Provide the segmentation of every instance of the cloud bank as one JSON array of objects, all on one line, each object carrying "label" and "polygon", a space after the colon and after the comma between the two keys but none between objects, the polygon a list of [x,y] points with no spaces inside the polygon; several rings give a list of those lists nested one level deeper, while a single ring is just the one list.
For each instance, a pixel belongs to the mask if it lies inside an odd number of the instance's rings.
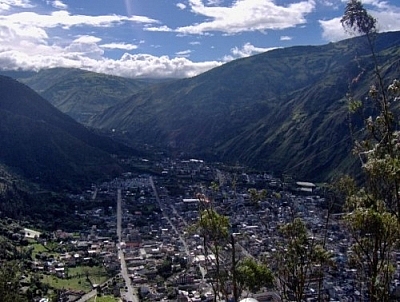
[{"label": "cloud bank", "polygon": [[[258,47],[253,44],[261,44],[270,37],[271,32],[277,32],[275,45],[291,45],[291,40],[300,41],[301,38],[293,30],[312,27],[312,18],[318,17],[316,31],[327,41],[337,41],[349,37],[341,27],[340,17],[324,19],[318,15],[320,7],[329,8],[340,16],[340,9],[348,0],[237,0],[233,1],[215,0],[184,0],[169,3],[171,9],[185,17],[181,20],[175,20],[161,14],[156,17],[132,14],[134,6],[127,8],[127,13],[94,14],[94,10],[87,14],[79,8],[73,13],[70,2],[59,0],[2,0],[0,4],[0,63],[2,69],[36,70],[57,67],[70,67],[127,77],[191,77],[221,65],[229,61],[268,51],[278,47]],[[389,31],[400,30],[400,8],[387,1],[375,0],[364,0],[363,2],[370,13],[377,19],[380,31]],[[211,59],[202,59],[200,63],[190,60],[203,52],[214,53],[217,47],[207,42],[209,38],[226,39],[231,42],[224,53],[220,52]],[[135,30],[139,32],[137,40],[113,35],[118,31]],[[172,45],[177,41],[165,37],[175,38],[187,43],[168,51],[165,42]],[[247,36],[262,35],[262,40],[247,40]],[[165,38],[146,41],[149,36]],[[144,48],[157,55],[145,53]]]},{"label": "cloud bank", "polygon": [[[377,28],[379,32],[396,31],[400,31],[400,7],[394,6],[387,3],[387,1],[373,0],[364,0],[363,2],[364,6],[368,11],[377,21]],[[349,38],[349,34],[345,32],[340,22],[341,17],[337,17],[329,20],[319,20],[319,23],[322,29],[322,35],[325,40],[333,42],[348,38]]]},{"label": "cloud bank", "polygon": [[231,6],[217,6],[223,1],[208,1],[206,5],[200,0],[189,0],[189,4],[191,12],[204,17],[206,21],[196,24],[180,27],[173,29],[167,26],[156,27],[152,26],[147,28],[148,31],[157,31],[176,32],[182,34],[194,34],[203,35],[212,32],[219,32],[227,34],[236,34],[246,32],[273,30],[281,30],[307,23],[306,16],[314,10],[316,5],[314,0],[310,0],[293,3],[286,6],[275,5],[275,1],[269,0],[235,0]]}]

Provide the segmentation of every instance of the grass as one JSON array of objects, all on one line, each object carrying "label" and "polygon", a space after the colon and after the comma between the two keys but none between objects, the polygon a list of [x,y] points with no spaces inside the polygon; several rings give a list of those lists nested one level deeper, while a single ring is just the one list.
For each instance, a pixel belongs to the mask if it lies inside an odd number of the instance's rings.
[{"label": "grass", "polygon": [[51,287],[58,289],[66,288],[67,289],[77,290],[81,290],[85,292],[89,292],[92,288],[92,284],[87,280],[86,275],[88,275],[90,280],[93,284],[100,284],[105,282],[109,277],[103,267],[96,266],[92,267],[88,266],[81,266],[73,268],[69,268],[68,274],[69,278],[65,279],[59,278],[53,275],[44,275],[42,281],[47,284]]},{"label": "grass", "polygon": [[99,297],[95,297],[88,300],[88,302],[117,302],[121,300],[118,298],[116,298],[112,296],[103,296]]},{"label": "grass", "polygon": [[76,290],[80,291],[81,290],[85,292],[88,292],[92,289],[91,284],[87,281],[85,276],[78,278],[62,279],[57,277],[53,275],[44,275],[42,282],[49,285],[51,287],[57,289],[67,289]]},{"label": "grass", "polygon": [[46,248],[40,243],[34,243],[29,245],[33,247],[32,256],[32,258],[35,259],[35,257],[38,253],[47,252],[48,252]]}]

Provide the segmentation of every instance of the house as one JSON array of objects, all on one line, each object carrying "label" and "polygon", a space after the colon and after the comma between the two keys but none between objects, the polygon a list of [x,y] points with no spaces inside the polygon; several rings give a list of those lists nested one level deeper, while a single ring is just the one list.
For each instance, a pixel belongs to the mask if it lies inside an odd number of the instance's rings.
[{"label": "house", "polygon": [[183,206],[182,210],[184,211],[188,211],[197,210],[199,205],[199,200],[194,198],[186,198],[188,199],[183,199]]},{"label": "house", "polygon": [[311,194],[316,189],[316,185],[313,183],[309,182],[305,182],[299,181],[300,182],[296,182],[296,187],[297,191],[298,191],[302,193]]}]

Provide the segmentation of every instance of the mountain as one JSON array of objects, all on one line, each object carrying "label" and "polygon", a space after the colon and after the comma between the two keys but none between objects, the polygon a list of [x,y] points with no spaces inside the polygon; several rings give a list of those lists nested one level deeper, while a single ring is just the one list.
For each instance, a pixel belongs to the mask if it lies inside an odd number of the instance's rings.
[{"label": "mountain", "polygon": [[12,172],[39,183],[52,187],[68,187],[81,186],[95,180],[115,175],[122,170],[111,154],[125,153],[132,152],[128,148],[116,143],[110,139],[97,135],[58,110],[27,86],[9,77],[0,76],[0,163],[10,168]]},{"label": "mountain", "polygon": [[[275,50],[231,62],[195,77],[157,85],[138,91],[129,100],[111,107],[95,117],[89,125],[100,128],[111,129],[129,136],[138,144],[150,144],[168,149],[172,152],[183,153],[215,160],[243,163],[259,169],[291,174],[308,180],[323,180],[332,176],[333,171],[346,171],[355,163],[349,157],[351,145],[346,95],[349,91],[359,98],[366,96],[369,85],[374,82],[373,63],[363,36],[339,42],[320,46],[301,46]],[[389,80],[398,76],[397,64],[400,56],[400,32],[379,34],[376,41],[376,50],[385,78]]]},{"label": "mountain", "polygon": [[80,123],[87,124],[90,118],[101,111],[126,99],[137,91],[154,83],[160,82],[159,80],[145,79],[131,79],[108,75],[91,72],[78,69],[66,68],[54,68],[52,69],[46,69],[36,72],[0,71],[0,74],[12,77],[27,85],[38,93],[61,111],[71,116]]}]

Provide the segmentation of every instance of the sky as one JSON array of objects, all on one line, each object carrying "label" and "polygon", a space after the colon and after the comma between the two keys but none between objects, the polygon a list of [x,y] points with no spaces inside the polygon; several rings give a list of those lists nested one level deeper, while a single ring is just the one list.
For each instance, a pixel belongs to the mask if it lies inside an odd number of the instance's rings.
[{"label": "sky", "polygon": [[[236,59],[246,57],[274,49],[300,45],[319,45],[337,41],[351,37],[342,28],[340,21],[347,0],[0,0],[0,68],[7,70],[36,70],[58,67],[69,67],[126,77],[155,78],[176,78],[191,77]],[[364,7],[377,19],[379,32],[400,30],[400,0],[363,0]]]}]

